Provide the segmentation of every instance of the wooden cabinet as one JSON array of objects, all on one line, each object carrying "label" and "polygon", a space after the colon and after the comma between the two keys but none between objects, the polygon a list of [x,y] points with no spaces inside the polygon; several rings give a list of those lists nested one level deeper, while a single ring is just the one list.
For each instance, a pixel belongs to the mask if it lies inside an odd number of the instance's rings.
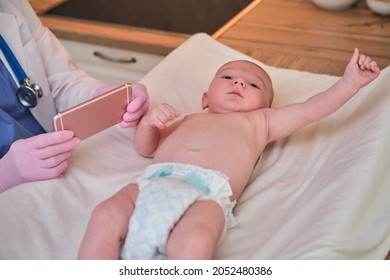
[{"label": "wooden cabinet", "polygon": [[133,51],[87,43],[83,43],[76,41],[61,39],[60,40],[64,46],[77,63],[79,67],[87,72],[92,76],[105,82],[113,84],[118,83],[129,82],[133,83],[137,82],[148,72],[164,58],[163,56]]}]

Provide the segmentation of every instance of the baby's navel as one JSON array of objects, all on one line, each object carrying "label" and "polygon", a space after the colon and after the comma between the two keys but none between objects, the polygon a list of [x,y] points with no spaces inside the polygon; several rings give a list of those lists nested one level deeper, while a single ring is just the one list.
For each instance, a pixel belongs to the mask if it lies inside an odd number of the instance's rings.
[{"label": "baby's navel", "polygon": [[198,148],[188,148],[187,151],[191,153],[199,153],[200,151],[200,149]]}]

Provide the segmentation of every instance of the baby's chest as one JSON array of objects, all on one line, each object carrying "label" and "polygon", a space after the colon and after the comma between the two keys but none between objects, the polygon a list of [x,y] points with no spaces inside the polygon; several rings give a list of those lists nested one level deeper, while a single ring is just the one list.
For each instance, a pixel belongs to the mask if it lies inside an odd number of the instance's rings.
[{"label": "baby's chest", "polygon": [[252,118],[248,117],[245,115],[234,115],[230,116],[225,114],[220,116],[214,116],[210,118],[203,118],[184,120],[180,127],[178,127],[172,136],[176,138],[185,139],[187,143],[192,143],[194,146],[199,145],[210,146],[216,149],[244,145],[257,145],[260,141],[264,140],[264,129],[261,123]]}]

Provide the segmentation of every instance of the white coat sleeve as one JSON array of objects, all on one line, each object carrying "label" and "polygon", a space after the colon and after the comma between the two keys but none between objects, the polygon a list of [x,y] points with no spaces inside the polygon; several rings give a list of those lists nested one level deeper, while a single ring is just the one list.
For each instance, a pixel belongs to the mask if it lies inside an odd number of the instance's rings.
[{"label": "white coat sleeve", "polygon": [[[21,6],[20,9],[27,22],[34,40],[36,42],[32,47],[32,51],[38,55],[43,67],[55,105],[57,111],[61,111],[88,99],[92,97],[97,88],[104,83],[90,76],[82,70],[80,70],[74,61],[67,52],[61,43],[49,29],[43,25],[29,4],[24,0],[19,2]],[[35,71],[29,71],[32,73]]]}]

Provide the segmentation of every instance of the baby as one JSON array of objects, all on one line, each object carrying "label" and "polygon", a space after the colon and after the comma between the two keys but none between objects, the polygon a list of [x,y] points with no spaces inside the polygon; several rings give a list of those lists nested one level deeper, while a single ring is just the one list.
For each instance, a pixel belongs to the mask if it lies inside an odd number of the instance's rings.
[{"label": "baby", "polygon": [[358,92],[360,88],[371,82],[379,75],[380,71],[375,61],[355,50],[343,76],[330,88],[313,96],[304,102],[288,105],[281,108],[271,108],[274,93],[269,75],[259,66],[248,61],[232,61],[225,64],[218,70],[209,87],[202,97],[202,109],[208,109],[208,113],[199,113],[188,115],[168,126],[169,122],[180,116],[180,112],[168,104],[161,104],[144,116],[136,128],[134,141],[135,147],[139,154],[146,157],[153,157],[153,164],[146,169],[137,184],[129,184],[112,197],[98,205],[94,210],[79,251],[79,258],[94,259],[116,259],[120,257],[132,259],[212,259],[215,248],[222,239],[227,229],[236,223],[232,212],[235,202],[246,187],[256,162],[268,143],[288,136],[304,126],[319,120],[333,113]]}]

